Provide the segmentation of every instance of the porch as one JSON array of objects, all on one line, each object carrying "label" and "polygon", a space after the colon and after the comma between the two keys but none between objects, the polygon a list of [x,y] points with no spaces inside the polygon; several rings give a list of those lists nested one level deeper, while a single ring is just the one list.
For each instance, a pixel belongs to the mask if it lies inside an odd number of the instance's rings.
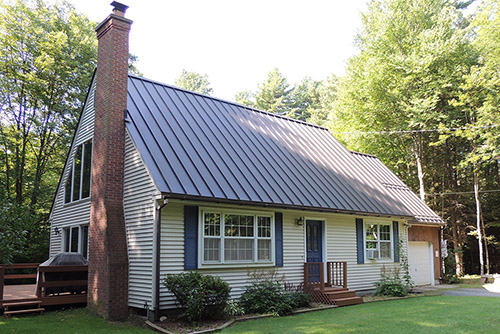
[{"label": "porch", "polygon": [[[331,261],[333,262],[308,262],[304,263],[304,290],[311,295],[314,302],[342,306],[353,305],[363,303],[363,298],[356,296],[356,291],[347,289],[347,262]],[[326,278],[325,275],[325,266],[326,268]]]},{"label": "porch", "polygon": [[44,306],[78,304],[82,304],[87,302],[87,274],[88,268],[86,265],[66,266],[46,266],[40,267],[38,263],[25,263],[21,264],[0,264],[0,308],[5,316],[17,314],[36,312],[44,313]]}]

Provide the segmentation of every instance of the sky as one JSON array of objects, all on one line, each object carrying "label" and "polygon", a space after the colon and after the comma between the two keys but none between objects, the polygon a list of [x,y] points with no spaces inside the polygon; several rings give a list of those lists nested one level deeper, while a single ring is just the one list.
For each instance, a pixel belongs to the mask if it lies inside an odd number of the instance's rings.
[{"label": "sky", "polygon": [[[290,84],[294,84],[309,76],[316,80],[326,79],[330,74],[343,75],[348,58],[356,53],[354,37],[361,27],[361,12],[367,11],[366,0],[301,0],[254,0],[250,1],[236,0],[118,0],[129,6],[125,16],[133,21],[130,34],[130,52],[138,57],[138,68],[146,78],[172,85],[183,69],[208,75],[215,97],[233,100],[236,92],[244,90],[256,90],[257,86],[265,80],[269,71],[276,67],[286,76]],[[86,14],[91,20],[101,22],[112,11],[111,0],[69,0],[78,12]]]}]

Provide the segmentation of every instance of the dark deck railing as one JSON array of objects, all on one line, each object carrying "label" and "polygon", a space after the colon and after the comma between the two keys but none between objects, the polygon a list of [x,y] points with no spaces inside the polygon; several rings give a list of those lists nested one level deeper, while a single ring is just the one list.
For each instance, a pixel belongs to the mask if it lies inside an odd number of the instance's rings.
[{"label": "dark deck railing", "polygon": [[327,273],[326,278],[326,285],[325,282],[324,268],[325,266],[323,262],[308,262],[304,263],[304,286],[308,289],[313,289],[317,288],[324,290],[324,286],[331,287],[338,287],[347,288],[347,262],[332,261],[334,262],[326,262]]},{"label": "dark deck railing", "polygon": [[[0,300],[4,299],[3,298],[4,292],[5,280],[17,280],[36,279],[37,277],[36,269],[37,269],[40,263],[20,263],[18,264],[0,264]],[[9,274],[8,272],[17,269],[32,269],[33,273],[22,273],[24,274],[15,273]]]},{"label": "dark deck railing", "polygon": [[[5,282],[6,279],[14,280],[25,279],[36,279],[36,290],[34,291],[36,298],[42,301],[42,306],[47,305],[59,305],[81,303],[87,303],[88,279],[87,281],[88,265],[48,266],[39,267],[39,264],[14,264],[10,265],[0,264],[0,307],[2,306]],[[6,270],[12,269],[36,269],[36,273],[24,274],[6,274]],[[23,301],[23,296],[18,299],[9,299],[10,302],[14,301]]]}]

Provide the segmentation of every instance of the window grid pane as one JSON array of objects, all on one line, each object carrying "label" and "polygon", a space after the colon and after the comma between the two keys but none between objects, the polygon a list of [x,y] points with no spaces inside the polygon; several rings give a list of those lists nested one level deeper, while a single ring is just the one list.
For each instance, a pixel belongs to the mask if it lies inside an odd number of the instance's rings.
[{"label": "window grid pane", "polygon": [[254,252],[254,239],[225,239],[224,244],[224,254],[225,252],[224,261],[252,261]]},{"label": "window grid pane", "polygon": [[238,215],[225,215],[225,236],[232,237],[254,237],[254,216]]},{"label": "window grid pane", "polygon": [[74,159],[74,169],[73,190],[73,201],[79,200],[80,198],[80,185],[81,179],[82,157],[82,145],[79,145],[76,152]]},{"label": "window grid pane", "polygon": [[220,214],[218,213],[207,213],[205,214],[204,227],[204,235],[207,236],[220,236]]},{"label": "window grid pane", "polygon": [[219,262],[220,260],[220,239],[214,238],[205,238],[204,241],[204,260],[208,262],[212,261]]},{"label": "window grid pane", "polygon": [[258,218],[257,216],[258,226],[258,237],[261,238],[270,238],[271,236],[271,218],[269,217],[263,217],[259,216]]},{"label": "window grid pane", "polygon": [[91,178],[91,165],[92,145],[92,141],[90,140],[83,144],[85,145],[84,146],[83,171],[82,180],[82,198],[86,198],[90,196]]},{"label": "window grid pane", "polygon": [[258,260],[270,261],[271,259],[271,240],[269,239],[260,239],[262,240],[258,240]]}]

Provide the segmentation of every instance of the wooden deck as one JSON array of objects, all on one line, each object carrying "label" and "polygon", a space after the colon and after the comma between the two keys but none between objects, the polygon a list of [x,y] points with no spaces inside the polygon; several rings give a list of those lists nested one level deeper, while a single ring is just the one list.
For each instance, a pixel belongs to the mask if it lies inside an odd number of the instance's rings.
[{"label": "wooden deck", "polygon": [[5,301],[9,300],[22,299],[33,299],[37,298],[36,293],[37,284],[25,284],[23,285],[8,285],[4,286],[3,300]]},{"label": "wooden deck", "polygon": [[[8,307],[13,308],[35,303],[37,304],[36,308],[29,310],[19,309],[11,311],[10,313],[18,313],[43,310],[39,307],[42,306],[80,304],[87,302],[87,273],[88,269],[87,265],[55,266],[47,266],[41,267],[37,264],[0,264],[0,309],[4,308],[4,313],[6,316]],[[27,280],[36,281],[36,284],[14,284],[19,280],[24,283]]]}]

